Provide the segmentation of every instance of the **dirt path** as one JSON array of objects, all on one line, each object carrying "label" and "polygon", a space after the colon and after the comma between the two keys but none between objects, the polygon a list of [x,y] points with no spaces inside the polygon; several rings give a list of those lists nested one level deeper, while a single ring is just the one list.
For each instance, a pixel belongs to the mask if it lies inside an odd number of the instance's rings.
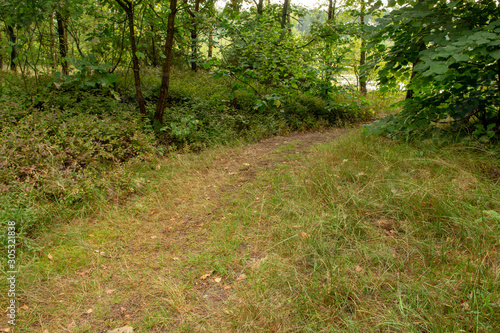
[{"label": "dirt path", "polygon": [[[238,221],[246,219],[235,215],[235,202],[253,205],[265,199],[251,191],[254,181],[260,174],[287,164],[291,165],[314,145],[331,141],[349,132],[344,129],[333,129],[323,132],[294,134],[267,139],[257,143],[234,149],[223,148],[198,155],[181,155],[158,164],[160,177],[151,195],[134,199],[127,206],[104,209],[97,219],[76,221],[39,240],[44,245],[38,260],[28,263],[25,268],[33,285],[26,285],[22,301],[27,307],[21,311],[21,323],[27,328],[14,332],[106,332],[110,329],[127,325],[139,328],[134,332],[220,332],[221,322],[227,319],[229,301],[236,301],[236,292],[246,278],[245,270],[266,256],[267,240],[258,237],[258,233],[241,241],[242,227],[236,223],[228,226],[227,220]],[[222,238],[227,239],[222,247],[217,241]]]}]

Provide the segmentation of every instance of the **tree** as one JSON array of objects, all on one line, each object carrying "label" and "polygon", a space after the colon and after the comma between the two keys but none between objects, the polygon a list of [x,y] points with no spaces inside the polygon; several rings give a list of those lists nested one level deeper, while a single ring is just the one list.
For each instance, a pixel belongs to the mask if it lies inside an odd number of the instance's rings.
[{"label": "tree", "polygon": [[61,59],[62,71],[64,75],[69,75],[69,68],[67,59],[68,55],[68,50],[67,27],[67,22],[68,18],[67,14],[62,14],[61,11],[57,11],[56,14],[57,24],[57,28],[59,43],[59,47]]},{"label": "tree", "polygon": [[163,116],[166,104],[169,88],[171,68],[171,64],[175,29],[175,16],[177,12],[177,0],[170,0],[170,11],[168,15],[167,30],[167,35],[165,43],[164,53],[165,59],[162,68],[162,78],[159,97],[154,117],[157,122],[163,123]]},{"label": "tree", "polygon": [[135,85],[136,91],[136,95],[139,105],[140,111],[142,114],[146,114],[145,101],[142,94],[140,74],[140,69],[137,49],[137,45],[135,36],[134,19],[134,10],[136,5],[134,4],[133,0],[115,0],[118,4],[124,11],[126,14],[129,27],[129,35],[131,48],[131,52],[133,67]]},{"label": "tree", "polygon": [[17,63],[16,65],[17,57],[17,47],[16,40],[17,40],[13,25],[9,25],[8,24],[7,29],[9,40],[11,44],[11,50],[10,65],[10,69],[15,72],[17,71]]},{"label": "tree", "polygon": [[[360,68],[364,68],[363,67],[366,63],[366,59],[365,38],[364,34],[365,24],[365,0],[360,0],[360,7],[359,17],[360,21],[361,39],[360,58],[359,62]],[[367,92],[366,80],[366,76],[364,75],[360,75],[359,83],[359,87],[361,94],[366,96]]]},{"label": "tree", "polygon": [[395,87],[398,81],[407,79],[410,98],[406,99],[403,111],[398,115],[384,120],[384,129],[397,133],[421,132],[432,127],[433,122],[446,121],[454,128],[475,128],[475,133],[486,133],[491,137],[494,128],[500,129],[500,40],[500,5],[494,0],[451,2],[443,0],[414,1],[399,8],[393,3],[394,9],[380,21],[380,31],[377,38],[385,39],[390,38],[394,43],[382,59],[385,63],[380,72],[380,83],[387,88]]}]

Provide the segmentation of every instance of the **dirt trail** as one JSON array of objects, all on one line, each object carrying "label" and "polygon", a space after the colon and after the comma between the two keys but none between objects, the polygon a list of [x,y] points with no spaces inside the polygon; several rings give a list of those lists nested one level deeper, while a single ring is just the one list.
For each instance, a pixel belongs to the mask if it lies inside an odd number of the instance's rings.
[{"label": "dirt trail", "polygon": [[[130,324],[143,327],[141,332],[217,331],[217,318],[222,318],[226,302],[232,298],[240,280],[244,278],[244,261],[258,260],[263,254],[258,241],[239,244],[233,258],[226,259],[222,253],[220,260],[232,261],[232,271],[221,274],[206,270],[207,252],[217,257],[219,249],[212,248],[212,240],[220,235],[226,215],[231,209],[231,200],[248,196],[244,185],[252,182],[260,173],[291,161],[296,154],[306,154],[314,144],[332,141],[350,131],[346,129],[331,129],[323,132],[299,133],[271,138],[233,150],[225,149],[221,155],[197,165],[196,157],[178,156],[177,166],[187,165],[188,172],[180,177],[173,176],[158,183],[157,190],[152,197],[138,199],[125,207],[117,208],[92,221],[77,221],[48,237],[46,251],[51,251],[53,257],[49,264],[56,266],[48,279],[41,271],[38,284],[27,289],[23,301],[30,308],[25,314],[26,332],[96,332],[106,332],[110,329]],[[61,237],[75,241],[74,247],[69,248],[64,246]],[[76,259],[82,263],[76,271],[68,268]],[[165,160],[165,168],[174,162]]]}]

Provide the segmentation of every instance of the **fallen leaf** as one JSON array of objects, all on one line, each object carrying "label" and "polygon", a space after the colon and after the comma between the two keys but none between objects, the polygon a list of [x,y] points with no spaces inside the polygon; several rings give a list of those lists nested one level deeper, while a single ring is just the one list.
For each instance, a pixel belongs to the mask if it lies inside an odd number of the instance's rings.
[{"label": "fallen leaf", "polygon": [[153,239],[157,238],[157,236],[152,236],[149,238]]},{"label": "fallen leaf", "polygon": [[10,328],[2,328],[1,330],[0,328],[0,332],[6,332],[6,333],[10,332]]},{"label": "fallen leaf", "polygon": [[157,165],[156,165],[155,169],[158,170],[162,169],[161,168],[161,165],[159,164]]},{"label": "fallen leaf", "polygon": [[173,257],[174,262],[175,261],[178,261],[180,259],[177,257]]},{"label": "fallen leaf", "polygon": [[108,269],[112,266],[101,265],[101,268],[104,269]]},{"label": "fallen leaf", "polygon": [[107,294],[111,294],[115,291],[117,290],[114,289],[108,289],[104,292]]},{"label": "fallen leaf", "polygon": [[220,283],[222,279],[223,278],[218,277],[213,280],[217,283]]},{"label": "fallen leaf", "polygon": [[120,310],[123,312],[127,311],[127,309],[123,307],[120,307]]},{"label": "fallen leaf", "polygon": [[225,290],[231,289],[231,286],[229,285],[224,285],[221,287]]},{"label": "fallen leaf", "polygon": [[47,256],[49,260],[52,260],[53,258],[51,254],[48,254]]},{"label": "fallen leaf", "polygon": [[310,235],[304,232],[301,232],[301,236],[303,239],[307,239],[310,238]]},{"label": "fallen leaf", "polygon": [[206,274],[205,274],[200,277],[201,280],[204,280],[211,276],[212,273],[211,272]]},{"label": "fallen leaf", "polygon": [[131,327],[129,326],[126,326],[118,328],[111,330],[109,330],[105,333],[133,333],[134,331],[135,330]]},{"label": "fallen leaf", "polygon": [[243,274],[241,274],[237,277],[236,281],[241,281],[246,279],[247,277],[246,275],[242,273]]},{"label": "fallen leaf", "polygon": [[359,272],[363,271],[363,267],[362,267],[359,265],[358,265],[355,267],[355,271],[359,273]]},{"label": "fallen leaf", "polygon": [[153,215],[157,213],[158,211],[157,210],[153,210],[151,213],[151,215]]},{"label": "fallen leaf", "polygon": [[75,271],[75,274],[80,275],[78,276],[83,276],[89,274],[94,270],[92,269],[88,269],[90,270],[80,271]]},{"label": "fallen leaf", "polygon": [[25,304],[20,307],[20,308],[24,310],[26,310],[30,308]]},{"label": "fallen leaf", "polygon": [[88,309],[86,312],[86,314],[91,314],[93,311],[93,309]]}]

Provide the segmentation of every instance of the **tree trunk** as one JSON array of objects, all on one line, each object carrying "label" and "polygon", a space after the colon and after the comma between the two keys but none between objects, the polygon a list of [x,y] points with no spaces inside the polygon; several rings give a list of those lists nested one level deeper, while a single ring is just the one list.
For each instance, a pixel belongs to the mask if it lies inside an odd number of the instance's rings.
[{"label": "tree trunk", "polygon": [[329,0],[328,13],[328,20],[331,21],[335,19],[336,1],[337,0]]},{"label": "tree trunk", "polygon": [[154,67],[158,67],[158,59],[156,47],[155,38],[156,34],[155,32],[154,25],[152,24],[149,26],[151,27],[152,37],[152,66]]},{"label": "tree trunk", "polygon": [[263,15],[263,8],[264,0],[258,0],[257,9],[257,15],[259,15],[259,16]]},{"label": "tree trunk", "polygon": [[57,26],[58,35],[59,39],[59,48],[61,59],[62,71],[64,75],[69,75],[69,68],[67,60],[68,53],[67,32],[67,18],[63,16],[60,12],[56,12]]},{"label": "tree trunk", "polygon": [[199,8],[200,1],[199,0],[195,0],[195,16],[192,17],[191,41],[192,42],[191,47],[191,70],[193,71],[197,71],[197,55],[198,51],[197,30],[197,24]]},{"label": "tree trunk", "polygon": [[[498,60],[497,61],[497,87],[498,89],[497,96],[500,96],[500,59]],[[496,125],[497,130],[500,129],[500,105],[498,108],[498,112],[497,116]]]},{"label": "tree trunk", "polygon": [[364,35],[365,15],[365,4],[364,0],[362,0],[361,3],[360,21],[361,29],[361,39],[360,62],[359,61],[360,68],[360,72],[363,77],[360,76],[359,85],[361,94],[365,96],[367,95],[366,77],[363,69],[362,66],[364,66],[366,62],[366,55]]},{"label": "tree trunk", "polygon": [[213,30],[214,29],[210,28],[208,38],[208,59],[211,59],[213,55]]},{"label": "tree trunk", "polygon": [[57,63],[55,47],[55,39],[54,32],[53,19],[54,13],[51,13],[49,21],[50,37],[50,48],[52,64],[51,63],[52,70],[52,74],[56,73]]},{"label": "tree trunk", "polygon": [[15,44],[16,42],[16,37],[13,26],[9,25],[7,27],[10,42],[12,43],[12,47],[10,61],[10,69],[15,72],[17,72],[17,66],[15,61],[17,58],[17,48]]},{"label": "tree trunk", "polygon": [[175,17],[177,9],[177,0],[171,0],[170,5],[170,12],[168,16],[167,27],[167,34],[164,53],[165,57],[162,69],[162,81],[161,85],[159,98],[156,110],[154,117],[159,123],[163,123],[163,118],[164,110],[166,106],[166,102],[168,94],[170,77],[171,63],[172,52],[174,39],[175,27]]},{"label": "tree trunk", "polygon": [[284,0],[284,2],[282,10],[281,27],[284,30],[288,21],[288,17],[289,13],[288,12],[290,1],[291,0]]},{"label": "tree trunk", "polygon": [[3,53],[2,51],[3,47],[1,45],[3,45],[2,42],[2,34],[0,34],[0,68],[0,72],[3,68],[3,58],[2,53]]},{"label": "tree trunk", "polygon": [[137,55],[137,49],[135,36],[134,21],[134,7],[132,2],[128,0],[116,0],[119,5],[123,8],[127,16],[129,28],[130,40],[131,46],[134,77],[136,92],[136,96],[138,101],[141,114],[146,114],[145,103],[142,93],[141,87],[140,70],[139,61]]}]

